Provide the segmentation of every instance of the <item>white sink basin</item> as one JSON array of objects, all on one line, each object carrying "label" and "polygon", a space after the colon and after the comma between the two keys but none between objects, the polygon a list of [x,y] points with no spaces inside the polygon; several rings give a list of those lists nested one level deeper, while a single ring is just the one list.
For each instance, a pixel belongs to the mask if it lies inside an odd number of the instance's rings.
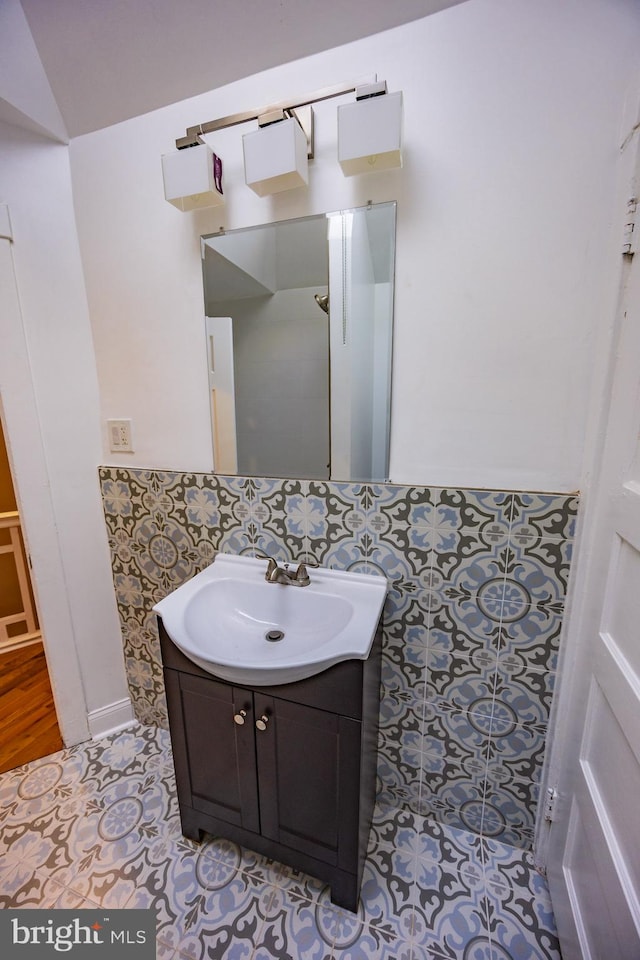
[{"label": "white sink basin", "polygon": [[366,659],[370,651],[388,587],[387,579],[381,576],[350,573],[324,568],[309,568],[310,584],[304,587],[266,582],[265,575],[267,560],[220,554],[211,565],[154,606],[171,640],[190,660],[213,675],[232,682],[255,685],[272,685],[293,682],[316,674],[339,662],[350,659]]}]

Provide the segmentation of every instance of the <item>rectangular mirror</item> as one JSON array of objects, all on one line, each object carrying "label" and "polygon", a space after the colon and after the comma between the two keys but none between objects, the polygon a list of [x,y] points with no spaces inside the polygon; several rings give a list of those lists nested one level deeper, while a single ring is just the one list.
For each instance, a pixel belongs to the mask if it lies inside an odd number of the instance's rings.
[{"label": "rectangular mirror", "polygon": [[358,480],[387,480],[388,476],[395,247],[396,203],[386,203],[202,237],[202,249],[209,379],[215,471],[224,474],[309,479]]}]

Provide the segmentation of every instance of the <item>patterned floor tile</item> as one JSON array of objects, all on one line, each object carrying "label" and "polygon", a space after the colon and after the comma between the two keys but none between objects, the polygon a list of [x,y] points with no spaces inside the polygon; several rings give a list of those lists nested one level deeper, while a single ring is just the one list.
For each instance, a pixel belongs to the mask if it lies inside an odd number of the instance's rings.
[{"label": "patterned floor tile", "polygon": [[388,940],[380,936],[379,930],[364,925],[357,938],[343,945],[343,939],[339,937],[334,945],[332,956],[332,960],[422,960],[431,960],[427,954],[420,954],[416,945],[409,942],[392,939]]},{"label": "patterned floor tile", "polygon": [[250,956],[256,945],[256,937],[265,920],[265,909],[273,894],[273,888],[221,861],[217,861],[201,852],[182,848],[178,842],[165,848],[162,855],[151,855],[146,862],[138,861],[135,891],[127,902],[127,907],[154,908],[157,914],[157,939],[195,960],[209,956],[225,956],[224,951],[231,946]]},{"label": "patterned floor tile", "polygon": [[[0,776],[0,907],[151,907],[157,914],[158,957],[162,960],[279,960],[302,957],[318,960],[520,960],[524,957],[559,960],[557,937],[545,879],[534,869],[532,856],[501,841],[428,819],[413,810],[380,805],[375,810],[358,911],[355,915],[332,904],[326,884],[219,838],[207,838],[200,846],[180,835],[167,731],[137,727],[100,742],[85,744]],[[473,800],[462,790],[466,817],[472,815]],[[453,785],[451,816],[461,806]],[[532,787],[522,780],[525,793]]]},{"label": "patterned floor tile", "polygon": [[0,909],[37,907],[52,908],[60,897],[64,888],[51,879],[46,872],[40,872],[27,862],[20,863],[8,862],[4,864],[0,860]]},{"label": "patterned floor tile", "polygon": [[324,905],[318,900],[310,900],[300,896],[297,890],[292,887],[276,889],[269,903],[265,908],[265,921],[258,934],[255,960],[287,960],[292,956],[307,957],[311,960],[329,960],[335,938],[339,915],[336,910]]}]

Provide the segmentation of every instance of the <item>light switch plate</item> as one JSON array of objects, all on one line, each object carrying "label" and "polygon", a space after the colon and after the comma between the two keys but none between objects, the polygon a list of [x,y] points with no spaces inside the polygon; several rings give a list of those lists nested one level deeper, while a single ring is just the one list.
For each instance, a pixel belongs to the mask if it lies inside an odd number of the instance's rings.
[{"label": "light switch plate", "polygon": [[110,451],[116,453],[133,452],[132,431],[131,419],[108,419],[107,423]]}]

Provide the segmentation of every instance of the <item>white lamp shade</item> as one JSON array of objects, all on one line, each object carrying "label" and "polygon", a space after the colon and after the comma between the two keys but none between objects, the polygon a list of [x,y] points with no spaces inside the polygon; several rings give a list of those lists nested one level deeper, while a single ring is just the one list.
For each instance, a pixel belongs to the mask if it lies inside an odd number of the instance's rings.
[{"label": "white lamp shade", "polygon": [[348,176],[402,166],[401,142],[402,130],[402,91],[361,100],[338,107],[338,159],[344,174]]},{"label": "white lamp shade", "polygon": [[306,135],[296,119],[290,118],[261,128],[254,132],[243,136],[243,146],[246,184],[257,194],[262,197],[274,193],[303,186],[308,184],[308,164]]},{"label": "white lamp shade", "polygon": [[183,211],[224,204],[222,189],[222,170],[221,161],[207,144],[201,144],[196,146],[187,148],[162,156],[162,163],[165,197],[167,201]]}]

